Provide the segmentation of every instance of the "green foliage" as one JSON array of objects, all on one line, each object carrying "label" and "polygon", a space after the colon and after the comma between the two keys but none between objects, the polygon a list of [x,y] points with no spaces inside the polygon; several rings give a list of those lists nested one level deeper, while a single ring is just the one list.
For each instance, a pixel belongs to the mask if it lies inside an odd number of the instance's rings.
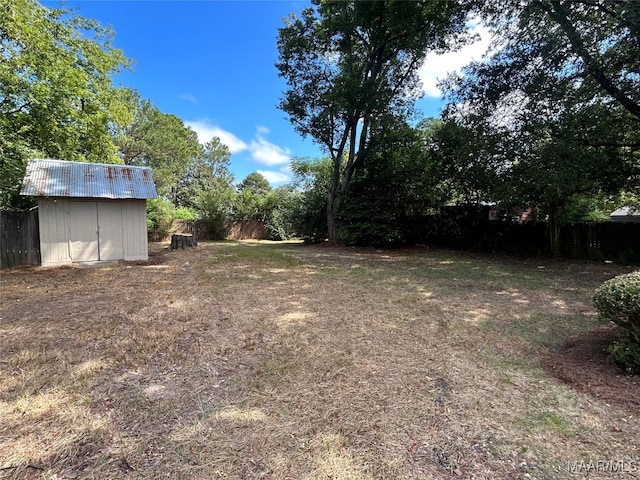
[{"label": "green foliage", "polygon": [[171,197],[177,205],[178,192],[185,178],[189,179],[194,175],[192,163],[197,161],[206,162],[208,155],[203,150],[194,131],[184,125],[183,121],[175,115],[162,113],[148,100],[141,99],[138,93],[132,90],[127,90],[124,95],[126,104],[132,115],[129,120],[118,129],[115,135],[120,155],[125,164],[152,167],[157,190],[160,195]]},{"label": "green foliage", "polygon": [[0,206],[14,208],[22,203],[18,196],[19,186],[26,167],[26,160],[32,156],[84,161],[119,162],[111,133],[114,126],[125,120],[127,113],[120,100],[122,96],[112,83],[112,76],[128,66],[129,62],[120,51],[112,46],[113,32],[94,21],[77,16],[73,11],[45,8],[34,0],[1,0],[0,29],[0,145]]},{"label": "green foliage", "polygon": [[578,196],[610,195],[638,184],[640,173],[640,137],[637,123],[640,118],[640,89],[635,71],[639,69],[637,8],[625,8],[626,2],[547,0],[533,2],[491,1],[478,3],[478,12],[494,30],[499,48],[487,59],[470,65],[463,76],[452,76],[445,83],[450,101],[444,116],[459,128],[460,141],[450,137],[443,148],[459,167],[451,172],[455,183],[465,190],[478,192],[481,199],[515,205],[536,207],[548,217],[553,251],[559,253],[559,226],[573,215],[571,201]]},{"label": "green foliage", "polygon": [[327,203],[327,195],[331,179],[332,167],[331,159],[325,158],[312,160],[298,158],[291,161],[291,170],[294,176],[294,188],[299,192],[297,200],[293,206],[293,219],[294,231],[307,242],[320,242],[328,239],[327,217],[326,213]]},{"label": "green foliage", "polygon": [[618,208],[619,203],[602,194],[598,195],[584,195],[576,194],[568,199],[567,205],[565,211],[565,221],[569,223],[588,223],[610,221],[610,213]]},{"label": "green foliage", "polygon": [[439,124],[435,119],[425,119],[415,130],[397,118],[395,124],[386,123],[385,128],[373,131],[370,142],[372,161],[356,173],[346,194],[340,213],[339,239],[346,244],[383,246],[400,244],[406,241],[407,223],[421,217],[427,211],[444,203],[446,190],[440,182],[441,176],[441,166],[427,147],[437,131]]},{"label": "green foliage", "polygon": [[238,186],[238,193],[235,200],[234,219],[239,221],[250,220],[256,220],[264,223],[267,229],[269,240],[286,240],[292,238],[295,234],[295,211],[300,194],[294,188],[285,186],[273,189],[266,178],[257,171],[248,175]]},{"label": "green foliage", "polygon": [[432,134],[429,149],[434,159],[440,166],[440,179],[446,187],[449,201],[465,204],[478,204],[483,201],[489,201],[499,196],[499,180],[500,163],[504,161],[503,157],[493,154],[491,132],[479,126],[472,126],[449,119],[440,123]]},{"label": "green foliage", "polygon": [[257,172],[253,172],[248,175],[238,186],[238,190],[242,192],[246,191],[253,195],[260,196],[267,194],[272,190],[271,186],[268,181],[261,173]]},{"label": "green foliage", "polygon": [[5,143],[4,150],[0,150],[0,209],[5,210],[27,210],[36,204],[33,198],[19,196],[19,192],[22,180],[25,174],[27,161],[25,153],[29,150],[27,148],[21,149],[8,148]]},{"label": "green foliage", "polygon": [[180,206],[175,209],[174,215],[175,219],[188,220],[198,220],[199,216],[198,212],[194,209],[189,207]]},{"label": "green foliage", "polygon": [[601,318],[606,321],[610,321],[615,323],[624,329],[634,338],[637,343],[640,343],[640,270],[628,274],[620,275],[603,283],[596,291],[594,295],[594,303],[598,311]]},{"label": "green foliage", "polygon": [[467,2],[397,1],[316,1],[316,8],[305,9],[300,18],[292,16],[280,30],[278,37],[279,60],[276,66],[288,85],[279,107],[287,113],[295,129],[304,136],[309,135],[329,153],[331,158],[331,174],[327,192],[327,234],[330,241],[336,241],[340,204],[354,174],[369,162],[369,144],[372,130],[381,128],[388,116],[408,116],[419,93],[418,69],[428,50],[444,50],[458,46],[465,31],[465,21],[468,8]]},{"label": "green foliage", "polygon": [[351,192],[357,192],[358,198],[346,197],[340,216],[341,220],[338,236],[340,242],[349,245],[386,247],[387,246],[395,246],[403,243],[404,239],[401,220],[386,202],[384,198],[377,197],[362,189],[367,181],[354,179]]},{"label": "green foliage", "polygon": [[154,239],[159,240],[165,238],[170,232],[173,221],[178,219],[185,220],[195,220],[199,218],[198,212],[188,207],[176,207],[167,199],[159,196],[159,198],[147,200],[147,225],[148,231]]},{"label": "green foliage", "polygon": [[196,208],[200,212],[201,218],[209,224],[209,228],[215,238],[224,239],[228,231],[229,226],[233,219],[233,215],[236,193],[233,187],[220,179],[215,186],[205,191],[200,192],[196,200]]},{"label": "green foliage", "polygon": [[277,201],[277,197],[272,194],[272,189],[266,178],[257,171],[248,175],[238,186],[238,193],[235,204],[235,212],[234,216],[236,220],[256,220],[262,222],[266,222]]},{"label": "green foliage", "polygon": [[191,158],[186,165],[184,175],[173,190],[173,195],[177,204],[198,209],[198,198],[204,192],[221,187],[228,188],[233,184],[233,174],[229,171],[231,153],[226,145],[222,144],[219,138],[215,137],[207,143],[203,147],[198,155]]},{"label": "green foliage", "polygon": [[596,291],[594,295],[594,303],[602,320],[617,323],[624,331],[622,337],[606,350],[611,353],[617,364],[628,373],[635,374],[640,374],[640,270],[628,274],[620,275],[602,284]]},{"label": "green foliage", "polygon": [[617,365],[630,374],[640,374],[640,343],[636,339],[629,335],[624,335],[607,348],[607,352],[611,354]]},{"label": "green foliage", "polygon": [[148,231],[154,235],[155,237],[162,238],[169,234],[173,220],[176,218],[175,212],[175,208],[171,202],[165,198],[159,198],[147,200],[147,223]]},{"label": "green foliage", "polygon": [[298,207],[302,198],[302,193],[289,186],[284,186],[275,189],[271,194],[274,198],[273,206],[268,217],[265,222],[268,230],[268,239],[273,240],[287,240],[298,236],[297,225],[297,217]]}]

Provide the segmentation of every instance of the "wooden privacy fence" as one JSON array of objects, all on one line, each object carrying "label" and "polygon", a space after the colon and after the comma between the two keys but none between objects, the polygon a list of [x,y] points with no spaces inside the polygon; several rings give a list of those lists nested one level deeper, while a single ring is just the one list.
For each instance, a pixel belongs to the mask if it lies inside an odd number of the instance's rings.
[{"label": "wooden privacy fence", "polygon": [[[423,243],[463,249],[522,254],[533,256],[549,254],[549,241],[547,224],[541,223],[510,224],[498,222],[476,222],[466,223],[457,219],[430,218],[420,222],[420,228],[413,231],[409,243]],[[566,258],[601,261],[608,260],[624,264],[640,265],[640,223],[605,222],[592,224],[569,224],[562,227],[561,234],[561,255]],[[38,209],[25,212],[12,212],[0,211],[0,268],[9,268],[24,265],[41,265],[38,217]],[[227,230],[227,238],[264,238],[264,226],[247,222],[239,222]],[[205,222],[185,222],[176,226],[184,233],[197,233],[198,241],[219,238],[216,232],[209,232]]]},{"label": "wooden privacy fence", "polygon": [[0,211],[0,268],[4,269],[24,265],[40,265],[41,263],[38,212],[37,208],[26,212],[10,212]]},{"label": "wooden privacy fence", "polygon": [[[476,217],[466,218],[452,218],[442,215],[435,215],[412,223],[408,238],[410,244],[426,244],[458,249],[507,253],[530,256],[550,255],[549,226],[543,222],[529,222],[521,224],[497,221],[480,220]],[[561,229],[560,251],[563,258],[584,259],[599,261],[608,260],[623,264],[640,265],[640,223],[603,222],[599,223],[566,224]]]},{"label": "wooden privacy fence", "polygon": [[597,260],[599,261],[608,260],[618,263],[640,265],[640,223],[633,223],[604,222],[591,224],[569,224],[564,226],[561,231],[561,255],[566,258]]},{"label": "wooden privacy fence", "polygon": [[173,221],[170,228],[166,232],[162,231],[149,231],[149,240],[153,242],[160,242],[169,241],[175,232],[192,234],[200,241],[229,239],[230,240],[257,239],[268,239],[268,229],[264,222],[253,220],[238,221],[225,224],[220,224],[203,220],[198,220],[194,221],[178,219]]}]

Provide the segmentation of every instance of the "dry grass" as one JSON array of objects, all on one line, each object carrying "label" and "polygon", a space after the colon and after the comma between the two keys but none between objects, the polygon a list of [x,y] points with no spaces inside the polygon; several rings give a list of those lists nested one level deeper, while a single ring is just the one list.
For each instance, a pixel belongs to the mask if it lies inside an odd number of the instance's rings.
[{"label": "dry grass", "polygon": [[608,363],[600,349],[575,349],[603,336],[591,303],[592,292],[602,281],[630,269],[611,265],[512,259],[424,249],[379,251],[246,242],[203,243],[193,250],[170,252],[155,244],[149,262],[93,268],[20,269],[2,272],[0,311],[0,478],[18,478],[351,479],[637,478],[638,473],[568,472],[569,462],[606,461],[640,469],[637,441],[640,436],[640,388],[637,378],[624,376]]}]

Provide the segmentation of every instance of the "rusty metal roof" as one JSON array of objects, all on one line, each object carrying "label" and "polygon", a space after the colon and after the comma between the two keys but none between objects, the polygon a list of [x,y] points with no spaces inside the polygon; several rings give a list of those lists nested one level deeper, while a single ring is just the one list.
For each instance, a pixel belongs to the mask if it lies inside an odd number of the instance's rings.
[{"label": "rusty metal roof", "polygon": [[29,161],[20,194],[25,196],[54,197],[76,197],[122,199],[146,199],[158,197],[153,180],[150,168],[123,165],[76,162],[47,159]]}]

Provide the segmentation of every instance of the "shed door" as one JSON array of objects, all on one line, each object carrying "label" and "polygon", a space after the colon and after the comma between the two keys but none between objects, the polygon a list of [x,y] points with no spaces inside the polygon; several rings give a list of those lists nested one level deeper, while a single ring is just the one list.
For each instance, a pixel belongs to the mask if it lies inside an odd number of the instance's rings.
[{"label": "shed door", "polygon": [[123,239],[123,231],[122,206],[121,202],[97,202],[98,219],[99,253],[100,260],[116,260],[124,258]]},{"label": "shed door", "polygon": [[71,258],[73,262],[94,261],[99,260],[97,208],[95,202],[77,202],[73,201],[69,203],[70,230],[71,234],[70,249]]}]

